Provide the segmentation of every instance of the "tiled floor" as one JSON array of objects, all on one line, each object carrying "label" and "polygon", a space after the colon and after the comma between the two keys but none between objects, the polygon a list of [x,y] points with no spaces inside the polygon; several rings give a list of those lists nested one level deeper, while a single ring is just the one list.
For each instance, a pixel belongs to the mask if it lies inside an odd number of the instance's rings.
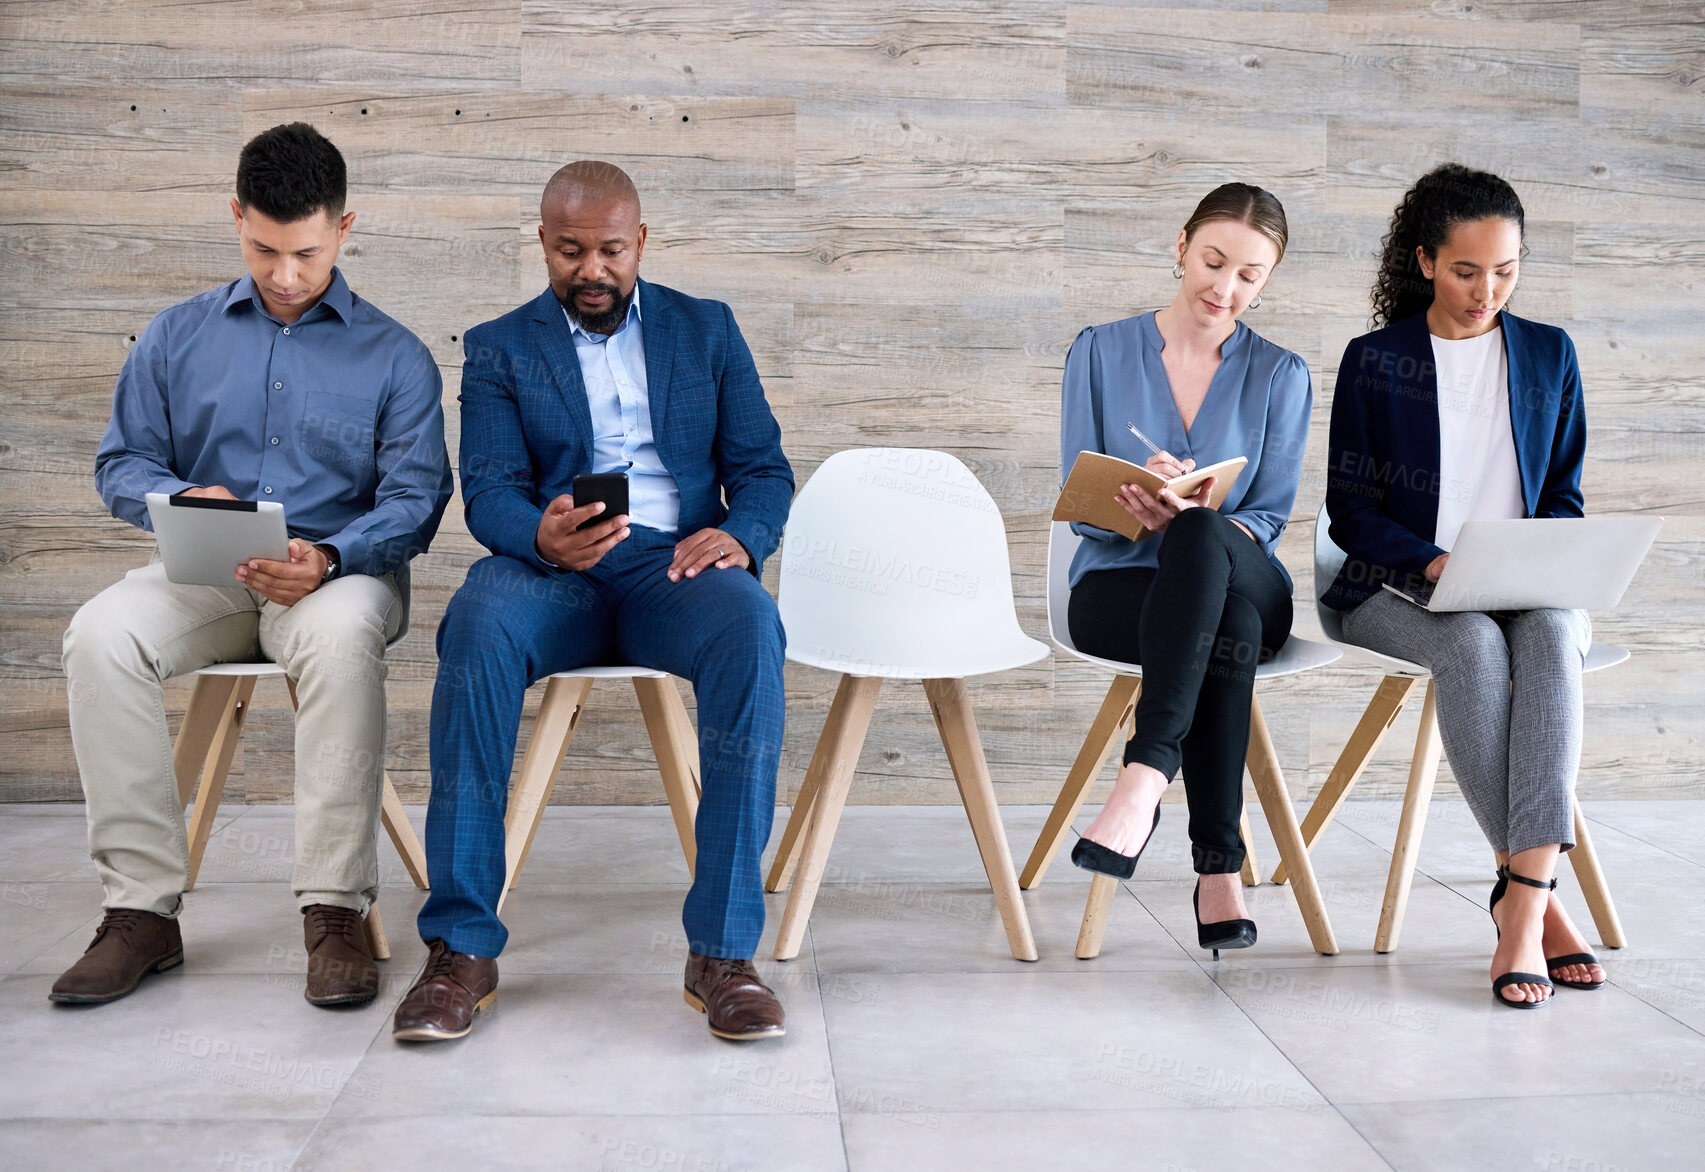
[{"label": "tiled floor", "polygon": [[[1183,807],[1169,805],[1136,881],[1122,885],[1099,960],[1072,957],[1088,879],[1061,858],[1026,902],[1042,959],[1032,966],[1011,961],[963,814],[956,808],[849,808],[800,959],[760,964],[789,1009],[786,1039],[744,1047],[716,1041],[681,1000],[679,906],[686,875],[665,809],[551,809],[507,914],[512,933],[496,1006],[462,1042],[404,1049],[389,1038],[389,1016],[425,956],[411,923],[421,900],[386,843],[383,908],[394,952],[378,1004],[354,1011],[318,1011],[301,998],[301,929],[288,892],[293,822],[288,808],[225,809],[183,920],[188,963],[111,1006],[67,1010],[45,1000],[52,979],[86,946],[100,909],[79,807],[0,806],[0,1166],[26,1168],[390,1169],[450,1165],[691,1172],[742,1169],[1550,1169],[1600,1172],[1701,1167],[1705,1145],[1705,934],[1697,894],[1705,877],[1705,802],[1598,802],[1587,809],[1631,945],[1606,957],[1612,985],[1594,994],[1565,990],[1540,1014],[1499,1010],[1488,993],[1490,856],[1462,804],[1439,802],[1432,810],[1400,950],[1382,957],[1370,951],[1396,819],[1395,803],[1349,803],[1315,855],[1342,955],[1312,953],[1289,890],[1263,885],[1248,896],[1261,944],[1215,963],[1194,947]],[[1015,855],[1026,856],[1045,811],[1004,811]],[[1586,912],[1565,867],[1565,897],[1584,926]],[[1277,859],[1257,817],[1263,867]]]}]

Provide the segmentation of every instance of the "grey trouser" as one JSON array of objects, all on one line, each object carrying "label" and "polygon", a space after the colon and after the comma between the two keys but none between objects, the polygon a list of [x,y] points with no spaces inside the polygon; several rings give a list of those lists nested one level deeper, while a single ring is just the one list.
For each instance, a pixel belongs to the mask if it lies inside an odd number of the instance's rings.
[{"label": "grey trouser", "polygon": [[1464,797],[1494,850],[1512,853],[1558,843],[1565,851],[1573,847],[1573,791],[1581,748],[1582,708],[1581,670],[1591,639],[1590,621],[1585,611],[1550,609],[1516,612],[1429,613],[1384,589],[1343,615],[1343,634],[1349,642],[1427,666],[1434,676],[1436,708],[1444,749]]},{"label": "grey trouser", "polygon": [[176,585],[168,581],[161,563],[132,571],[79,609],[63,638],[63,661],[68,681],[70,729],[87,803],[90,850],[104,889],[104,905],[177,916],[188,877],[188,848],[161,682],[214,663],[270,660],[281,665],[296,685],[300,708],[295,720],[295,894],[300,908],[322,902],[365,912],[377,889],[376,825],[380,808],[385,737],[385,646],[402,628],[405,608],[394,578],[355,575],[330,581],[291,607],[279,606],[249,588]]}]

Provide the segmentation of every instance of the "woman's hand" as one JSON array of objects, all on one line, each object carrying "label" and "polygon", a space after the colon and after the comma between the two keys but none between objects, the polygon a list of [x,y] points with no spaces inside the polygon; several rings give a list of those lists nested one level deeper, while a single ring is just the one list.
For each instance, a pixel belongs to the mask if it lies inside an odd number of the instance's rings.
[{"label": "woman's hand", "polygon": [[1149,496],[1140,486],[1133,484],[1121,485],[1119,496],[1115,498],[1122,507],[1152,533],[1163,532],[1172,519],[1184,510],[1205,505],[1210,499],[1216,478],[1210,477],[1202,483],[1195,494],[1188,498],[1181,498],[1169,488],[1162,488],[1158,498]]},{"label": "woman's hand", "polygon": [[1436,583],[1440,580],[1450,555],[1446,553],[1436,558],[1424,569],[1424,575],[1428,581]]},{"label": "woman's hand", "polygon": [[1187,458],[1181,461],[1163,449],[1152,456],[1145,464],[1146,469],[1163,478],[1169,480],[1184,475],[1195,468],[1195,460]]}]

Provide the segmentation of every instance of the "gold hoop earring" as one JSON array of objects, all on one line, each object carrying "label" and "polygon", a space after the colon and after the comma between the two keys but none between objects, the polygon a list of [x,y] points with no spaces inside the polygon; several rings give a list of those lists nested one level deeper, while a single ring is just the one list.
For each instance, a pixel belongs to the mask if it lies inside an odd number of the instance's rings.
[{"label": "gold hoop earring", "polygon": [[1247,309],[1252,310],[1260,308],[1262,301],[1262,296],[1259,294],[1251,301],[1247,307]]},{"label": "gold hoop earring", "polygon": [[1175,263],[1172,270],[1172,275],[1174,279],[1181,280],[1185,272],[1184,267],[1181,263]]}]

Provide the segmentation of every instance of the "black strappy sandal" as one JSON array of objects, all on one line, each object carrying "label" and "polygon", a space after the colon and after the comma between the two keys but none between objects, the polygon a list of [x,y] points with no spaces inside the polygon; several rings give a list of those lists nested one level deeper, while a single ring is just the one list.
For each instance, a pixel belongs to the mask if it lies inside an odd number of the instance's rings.
[{"label": "black strappy sandal", "polygon": [[1547,967],[1555,984],[1576,989],[1593,990],[1603,987],[1606,981],[1572,981],[1555,976],[1555,970],[1575,965],[1603,967],[1596,956],[1591,951],[1546,958]]},{"label": "black strappy sandal", "polygon": [[[1498,1003],[1513,1009],[1537,1009],[1549,1004],[1555,994],[1555,985],[1547,975],[1513,971],[1498,976],[1492,983],[1492,995]],[[1506,864],[1498,869],[1499,879],[1492,892],[1489,902],[1489,914],[1506,893],[1510,881],[1549,891],[1555,888],[1557,880],[1540,881],[1516,874]],[[1516,984],[1534,984],[1550,989],[1552,995],[1541,1001],[1513,1001],[1502,996],[1502,989]],[[1493,914],[1495,929],[1501,940],[1501,930]]]}]

